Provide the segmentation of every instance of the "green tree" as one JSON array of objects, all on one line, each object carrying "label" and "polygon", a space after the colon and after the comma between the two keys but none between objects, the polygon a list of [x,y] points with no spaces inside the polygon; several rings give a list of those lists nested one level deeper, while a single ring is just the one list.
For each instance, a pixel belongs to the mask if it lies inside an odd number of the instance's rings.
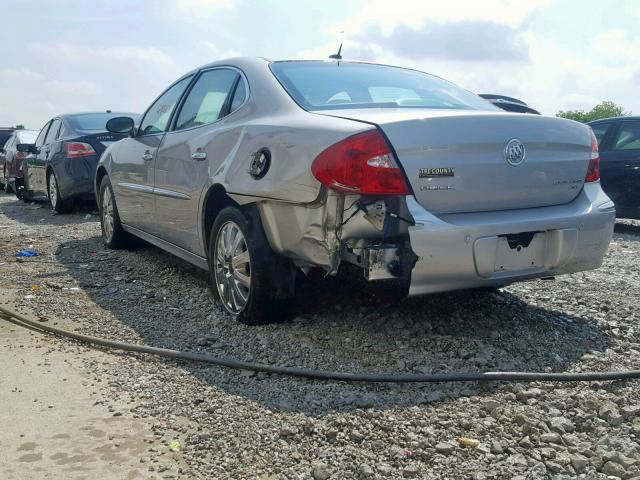
[{"label": "green tree", "polygon": [[20,130],[25,129],[24,125],[20,124],[19,124],[15,126],[15,129]]},{"label": "green tree", "polygon": [[617,105],[611,101],[604,101],[594,107],[590,111],[578,110],[559,111],[556,115],[558,117],[570,119],[584,123],[587,123],[599,119],[613,117],[630,115],[631,113],[624,110],[622,106]]}]

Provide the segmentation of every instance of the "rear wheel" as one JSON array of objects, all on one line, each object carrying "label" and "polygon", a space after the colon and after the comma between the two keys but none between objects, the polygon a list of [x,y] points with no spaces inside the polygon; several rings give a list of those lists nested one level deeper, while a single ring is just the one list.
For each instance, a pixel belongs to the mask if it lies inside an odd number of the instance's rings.
[{"label": "rear wheel", "polygon": [[112,187],[108,176],[105,175],[102,179],[98,196],[99,204],[98,203],[103,241],[106,247],[113,249],[125,248],[131,244],[132,237],[122,227],[119,216]]},{"label": "rear wheel", "polygon": [[10,187],[8,180],[6,176],[6,166],[4,166],[2,176],[0,176],[0,191],[4,190],[8,193],[10,193],[11,192]]},{"label": "rear wheel", "polygon": [[57,178],[55,172],[51,171],[47,178],[47,185],[48,197],[50,205],[53,210],[58,213],[66,213],[69,209],[69,199],[63,199],[60,193]]},{"label": "rear wheel", "polygon": [[272,251],[266,239],[261,225],[256,225],[256,220],[245,215],[238,207],[226,207],[217,216],[210,236],[208,258],[211,283],[213,294],[217,301],[240,322],[250,325],[258,325],[282,320],[287,317],[291,302],[287,299],[277,299],[270,296],[269,286],[278,282],[277,278],[271,278],[276,270],[272,266],[283,260]]},{"label": "rear wheel", "polygon": [[23,183],[22,179],[18,178],[15,178],[14,183],[14,192],[18,200],[22,200],[23,198],[23,191],[24,193]]}]

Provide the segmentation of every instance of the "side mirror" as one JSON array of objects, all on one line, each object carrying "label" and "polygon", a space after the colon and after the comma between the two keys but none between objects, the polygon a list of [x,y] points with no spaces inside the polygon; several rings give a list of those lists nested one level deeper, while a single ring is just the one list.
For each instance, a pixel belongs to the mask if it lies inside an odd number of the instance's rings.
[{"label": "side mirror", "polygon": [[37,148],[36,150],[35,144],[30,144],[18,143],[20,144],[16,144],[16,147],[17,151],[25,153],[37,153]]},{"label": "side mirror", "polygon": [[127,134],[132,135],[134,129],[135,123],[133,119],[129,117],[116,117],[107,121],[106,126],[107,130],[112,133],[123,134]]}]

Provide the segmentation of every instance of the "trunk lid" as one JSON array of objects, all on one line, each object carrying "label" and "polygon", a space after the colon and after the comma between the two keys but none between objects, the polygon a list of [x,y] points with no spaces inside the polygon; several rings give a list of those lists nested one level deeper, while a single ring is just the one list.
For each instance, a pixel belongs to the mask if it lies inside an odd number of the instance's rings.
[{"label": "trunk lid", "polygon": [[[588,127],[573,121],[536,115],[496,112],[462,111],[415,109],[360,109],[356,110],[335,110],[318,113],[370,123],[379,127],[388,138],[410,183],[417,201],[426,209],[434,213],[450,213],[490,211],[537,207],[568,203],[577,196],[583,185],[591,152],[591,139]],[[505,150],[511,139],[517,139],[525,149],[524,161],[519,162],[517,142],[511,144],[515,149],[512,164],[507,161]]]},{"label": "trunk lid", "polygon": [[75,141],[89,143],[95,150],[99,157],[107,147],[113,143],[126,137],[128,135],[109,132],[80,132],[81,136],[69,141]]}]

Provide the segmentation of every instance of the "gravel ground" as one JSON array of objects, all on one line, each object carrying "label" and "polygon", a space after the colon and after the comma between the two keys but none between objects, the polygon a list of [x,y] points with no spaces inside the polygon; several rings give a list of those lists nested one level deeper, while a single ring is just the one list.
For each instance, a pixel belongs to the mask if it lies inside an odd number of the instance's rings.
[{"label": "gravel ground", "polygon": [[[500,370],[561,371],[614,370],[640,367],[640,222],[620,221],[603,267],[596,271],[514,285],[494,293],[471,292],[437,295],[390,305],[382,290],[344,277],[309,283],[299,296],[293,321],[254,328],[235,323],[210,299],[205,272],[144,243],[130,251],[106,251],[101,244],[98,218],[90,205],[78,213],[55,216],[42,204],[26,205],[0,193],[0,286],[19,288],[22,293],[16,301],[59,326],[112,339],[276,364],[346,371],[415,373]],[[536,479],[541,478],[640,479],[640,382],[506,384],[482,383],[409,385],[321,382],[169,361],[142,355],[114,353],[109,362],[89,351],[83,355],[83,365],[103,384],[103,401],[107,404],[125,394],[134,400],[123,415],[153,419],[162,448],[152,447],[139,461],[150,463],[176,440],[180,442],[176,465],[156,474],[164,478],[293,479],[405,478],[442,479]],[[42,256],[17,264],[13,253],[32,245]]]}]

